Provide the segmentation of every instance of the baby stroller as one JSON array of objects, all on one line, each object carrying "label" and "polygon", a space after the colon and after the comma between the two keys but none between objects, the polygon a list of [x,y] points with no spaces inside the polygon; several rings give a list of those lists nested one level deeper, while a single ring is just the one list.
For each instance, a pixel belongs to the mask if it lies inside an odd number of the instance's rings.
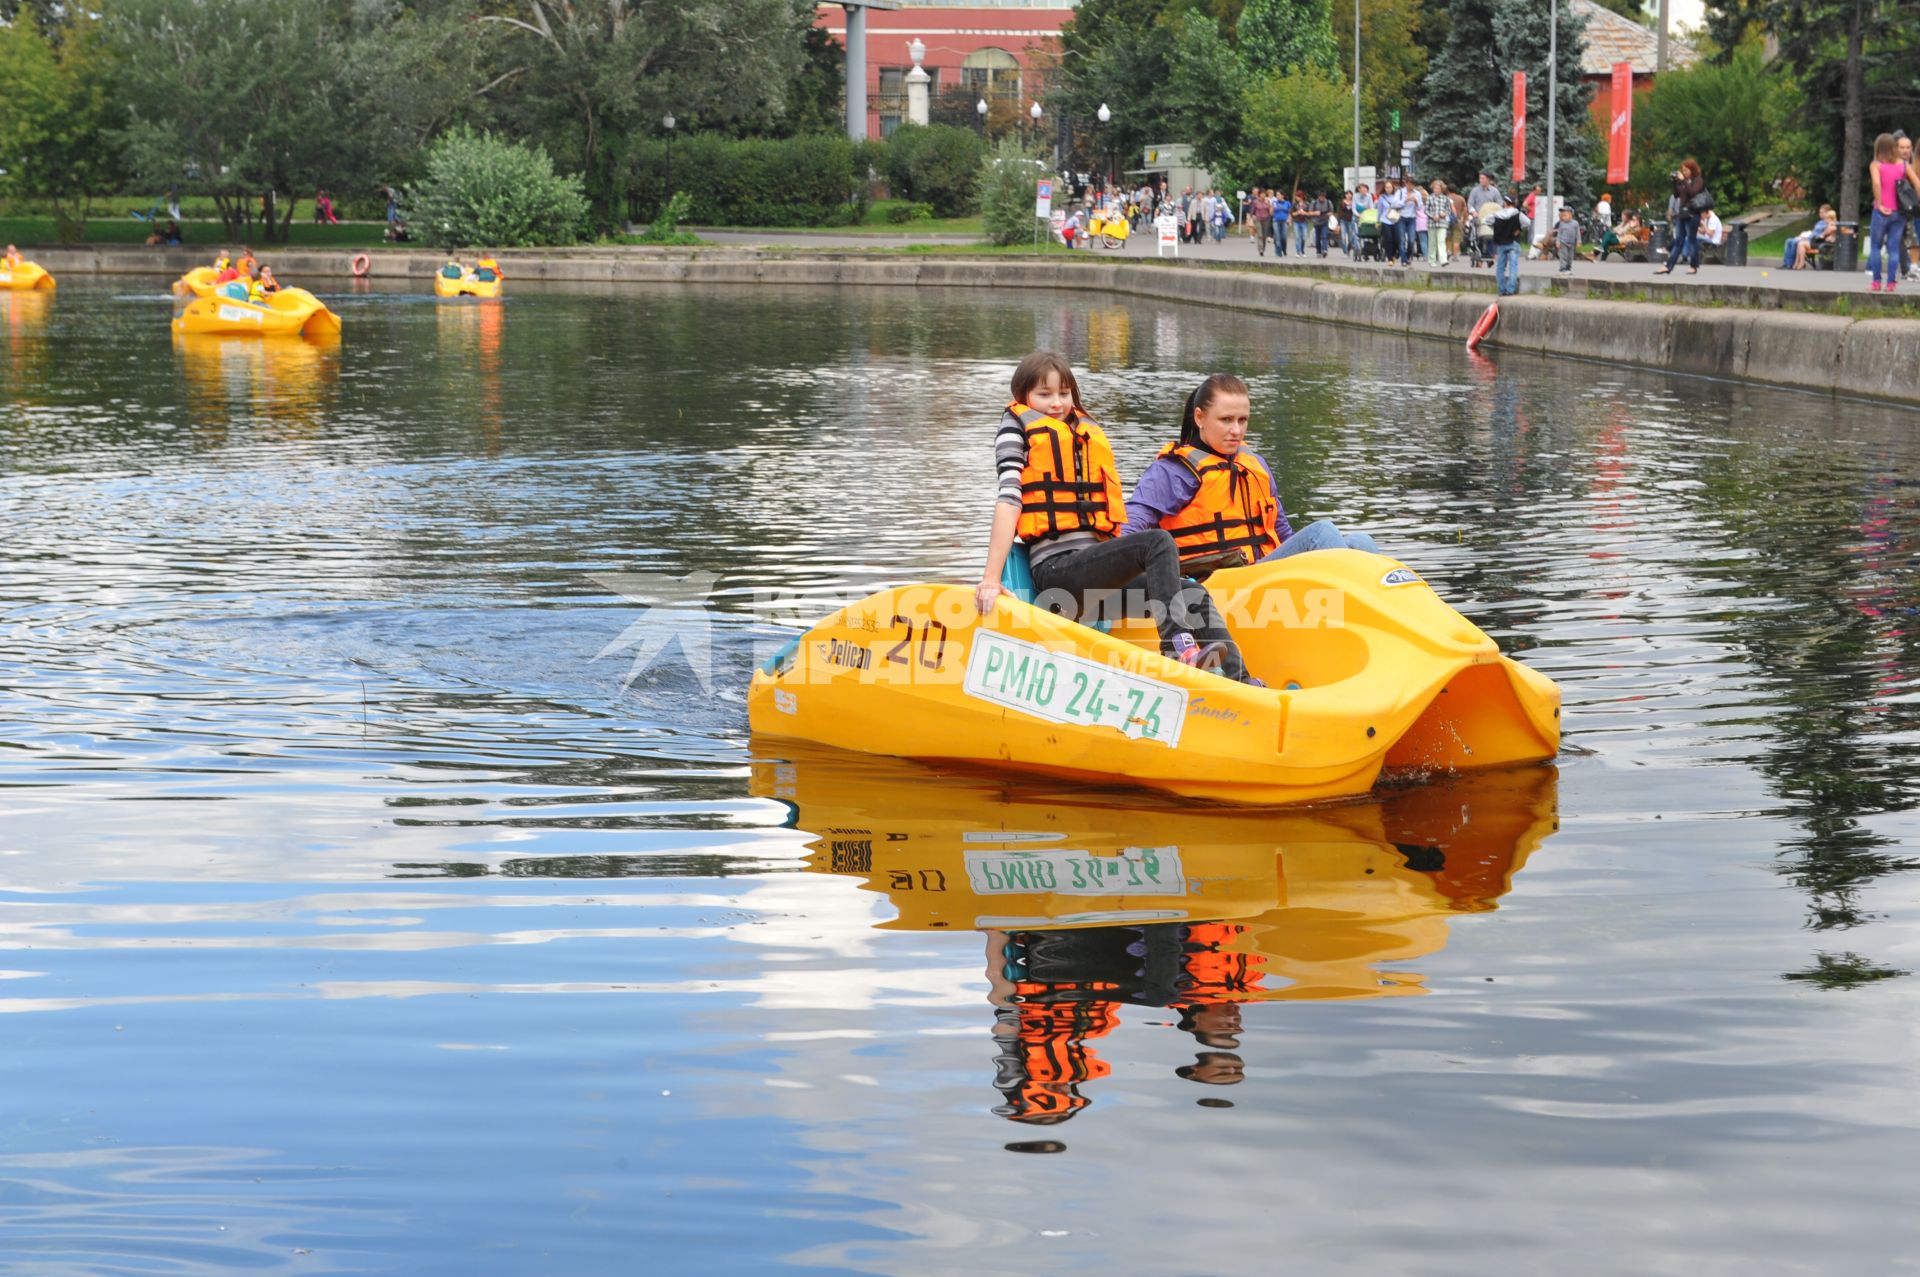
[{"label": "baby stroller", "polygon": [[1385,261],[1382,243],[1382,234],[1377,212],[1372,209],[1366,209],[1359,214],[1354,222],[1357,249],[1356,261]]},{"label": "baby stroller", "polygon": [[1494,245],[1492,233],[1492,219],[1499,206],[1489,204],[1483,206],[1478,217],[1469,219],[1466,228],[1470,267],[1492,266],[1494,259]]}]

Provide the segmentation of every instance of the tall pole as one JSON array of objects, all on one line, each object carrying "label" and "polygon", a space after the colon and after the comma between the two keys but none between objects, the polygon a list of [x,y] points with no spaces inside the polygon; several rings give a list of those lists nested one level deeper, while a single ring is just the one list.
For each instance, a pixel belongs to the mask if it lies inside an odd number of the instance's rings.
[{"label": "tall pole", "polygon": [[[1547,147],[1545,165],[1545,214],[1550,226],[1556,219],[1554,200],[1555,182],[1555,145],[1557,90],[1557,20],[1558,0],[1550,0],[1550,40],[1548,78]],[[1536,241],[1540,231],[1535,228]]]},{"label": "tall pole", "polygon": [[867,13],[863,4],[847,3],[842,6],[847,20],[845,54],[846,94],[846,130],[850,138],[857,142],[867,140]]},{"label": "tall pole", "polygon": [[1656,62],[1656,74],[1663,74],[1667,71],[1669,15],[1669,0],[1658,0],[1658,24]]},{"label": "tall pole", "polygon": [[1358,172],[1361,162],[1361,132],[1360,45],[1361,29],[1359,0],[1354,1],[1354,63],[1353,86],[1354,119],[1353,130],[1353,166],[1355,170],[1355,183],[1358,184]]}]

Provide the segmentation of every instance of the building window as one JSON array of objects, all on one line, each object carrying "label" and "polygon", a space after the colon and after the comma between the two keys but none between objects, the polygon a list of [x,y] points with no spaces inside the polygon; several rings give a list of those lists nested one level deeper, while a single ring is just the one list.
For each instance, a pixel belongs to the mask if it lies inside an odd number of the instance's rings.
[{"label": "building window", "polygon": [[904,78],[908,69],[903,67],[881,67],[879,71],[878,92],[882,95],[899,95],[905,92]]},{"label": "building window", "polygon": [[1021,94],[1021,75],[1018,61],[1010,52],[996,48],[982,48],[966,55],[961,65],[961,76],[968,92],[982,97],[1018,98]]}]

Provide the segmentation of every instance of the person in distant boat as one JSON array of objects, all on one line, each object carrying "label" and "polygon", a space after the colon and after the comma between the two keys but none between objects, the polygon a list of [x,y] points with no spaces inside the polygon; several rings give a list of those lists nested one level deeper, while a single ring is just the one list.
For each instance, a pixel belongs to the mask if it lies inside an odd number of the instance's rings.
[{"label": "person in distant boat", "polygon": [[272,294],[279,292],[280,287],[269,266],[262,265],[257,278],[250,283],[249,300],[257,304],[265,305]]},{"label": "person in distant boat", "polygon": [[4,263],[9,271],[17,270],[23,265],[23,260],[19,251],[15,245],[9,243],[6,247],[4,257]]},{"label": "person in distant boat", "polygon": [[1344,534],[1329,520],[1319,520],[1295,532],[1286,516],[1269,465],[1244,444],[1250,416],[1250,396],[1245,382],[1232,374],[1213,374],[1189,395],[1183,407],[1179,434],[1147,468],[1128,503],[1128,534],[1161,528],[1173,534],[1185,573],[1202,576],[1221,569],[1276,559],[1311,550],[1345,547],[1378,553],[1377,545],[1365,534]]},{"label": "person in distant boat", "polygon": [[481,282],[492,282],[496,280],[504,279],[504,274],[495,258],[489,254],[479,257],[474,270],[474,277]]}]

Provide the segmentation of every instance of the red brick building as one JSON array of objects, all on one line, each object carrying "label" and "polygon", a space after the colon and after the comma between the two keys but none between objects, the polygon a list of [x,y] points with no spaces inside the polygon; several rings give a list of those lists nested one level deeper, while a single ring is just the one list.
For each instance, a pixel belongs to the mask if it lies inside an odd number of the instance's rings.
[{"label": "red brick building", "polygon": [[[911,65],[907,44],[916,37],[927,47],[922,65],[930,78],[934,120],[978,126],[977,102],[987,100],[996,128],[1027,109],[1045,71],[1058,57],[1060,29],[1073,13],[1073,5],[1065,2],[954,5],[899,0],[899,9],[867,11],[867,137],[883,138],[906,116],[904,77]],[[844,42],[847,24],[845,11],[837,4],[817,5],[815,24]]]},{"label": "red brick building", "polygon": [[[1657,62],[1658,40],[1657,33],[1590,0],[1566,0],[1573,12],[1587,18],[1582,66],[1583,78],[1595,87],[1589,111],[1602,137],[1606,136],[1612,120],[1612,67],[1619,62],[1630,62],[1633,72],[1633,88],[1636,98],[1652,88]],[[1691,67],[1703,56],[1691,45],[1669,36],[1667,65],[1670,70]]]}]

